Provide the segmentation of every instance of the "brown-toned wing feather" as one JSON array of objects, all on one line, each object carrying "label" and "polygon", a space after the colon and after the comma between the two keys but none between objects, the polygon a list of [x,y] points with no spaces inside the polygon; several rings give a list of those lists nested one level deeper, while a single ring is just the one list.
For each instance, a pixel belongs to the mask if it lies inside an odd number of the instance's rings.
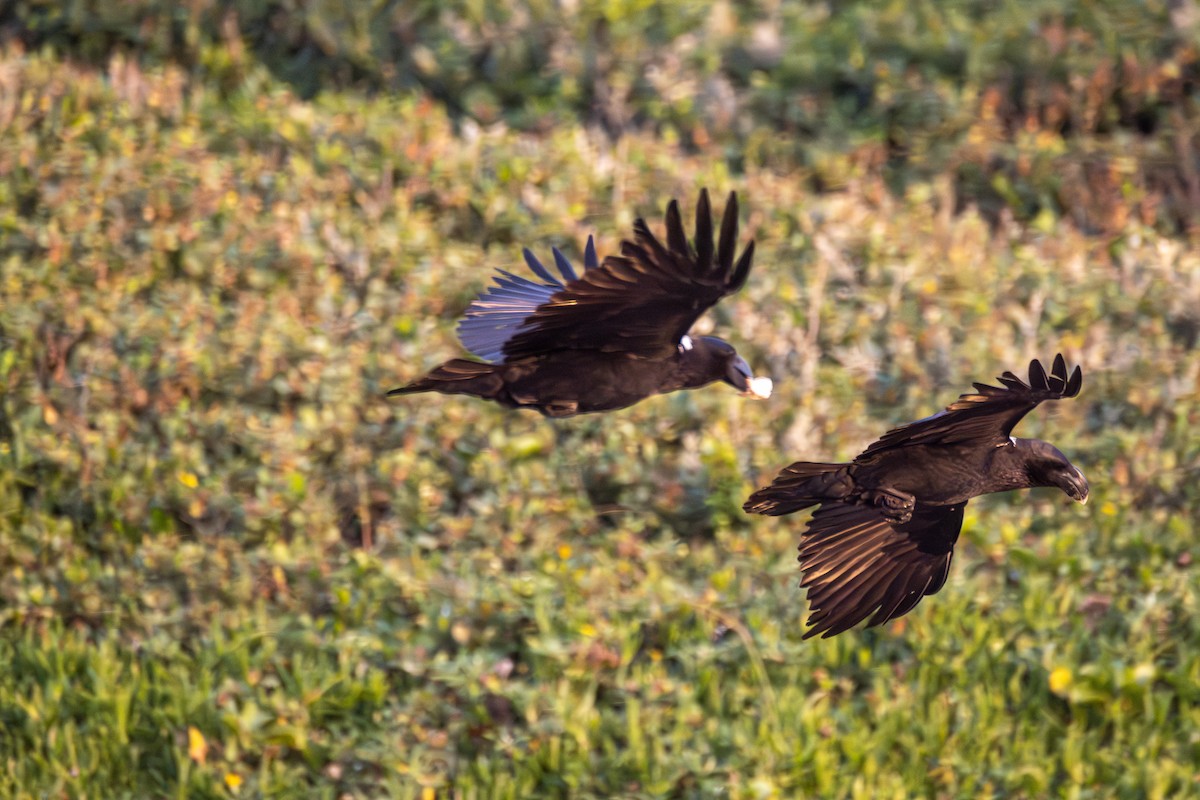
[{"label": "brown-toned wing feather", "polygon": [[798,549],[802,572],[801,586],[806,588],[810,609],[805,639],[819,635],[827,637],[841,633],[869,617],[868,628],[908,613],[922,597],[940,591],[948,574],[954,546],[960,532],[965,504],[950,506],[918,506],[908,523],[893,525],[874,508],[836,503],[823,505],[812,517]]},{"label": "brown-toned wing feather", "polygon": [[974,382],[975,392],[962,395],[943,411],[926,418],[891,430],[870,446],[855,459],[859,463],[869,462],[880,452],[899,447],[934,444],[976,443],[982,445],[998,445],[1006,442],[1016,424],[1042,401],[1074,397],[1079,393],[1083,376],[1078,365],[1069,375],[1063,355],[1058,354],[1055,358],[1049,375],[1037,359],[1030,363],[1028,385],[1011,372],[1006,372],[997,379],[1003,386],[997,387]]},{"label": "brown-toned wing feather", "polygon": [[738,229],[736,195],[731,193],[725,209],[715,250],[710,206],[706,189],[702,191],[696,209],[696,247],[689,246],[677,203],[671,200],[666,213],[666,245],[661,242],[640,218],[634,224],[634,240],[622,242],[621,255],[606,257],[600,265],[569,282],[529,314],[502,346],[506,359],[565,349],[588,349],[658,357],[675,349],[697,318],[724,296],[742,287],[752,262],[753,242],[749,243],[738,260],[734,258]]}]

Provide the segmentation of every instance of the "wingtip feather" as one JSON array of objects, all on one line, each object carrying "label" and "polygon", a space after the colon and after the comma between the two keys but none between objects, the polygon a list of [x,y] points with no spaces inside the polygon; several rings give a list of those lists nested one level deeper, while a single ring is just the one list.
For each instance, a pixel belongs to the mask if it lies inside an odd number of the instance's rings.
[{"label": "wingtip feather", "polygon": [[1050,388],[1046,371],[1038,359],[1032,359],[1029,368],[1029,386],[1035,391],[1049,391]]},{"label": "wingtip feather", "polygon": [[1065,385],[1067,376],[1067,369],[1065,359],[1062,353],[1057,353],[1052,366],[1052,373],[1053,375],[1061,378]]},{"label": "wingtip feather", "polygon": [[1064,393],[1064,397],[1074,397],[1078,395],[1081,389],[1082,383],[1082,372],[1080,366],[1077,364],[1067,383],[1067,387]]},{"label": "wingtip feather", "polygon": [[730,293],[735,292],[741,289],[747,279],[752,263],[753,257],[755,250],[755,243],[752,239],[747,245],[737,262],[733,270],[733,273],[727,285],[727,289]]},{"label": "wingtip feather", "polygon": [[675,254],[686,257],[690,257],[689,247],[683,225],[678,203],[674,198],[668,203],[665,220],[668,248]]},{"label": "wingtip feather", "polygon": [[523,248],[522,253],[527,266],[539,277],[546,281],[553,283],[558,283],[558,282],[529,248]]},{"label": "wingtip feather", "polygon": [[552,247],[552,251],[555,261],[556,266],[563,277],[568,282],[579,279],[573,266],[561,251],[556,247]]},{"label": "wingtip feather", "polygon": [[598,258],[593,236],[589,235],[586,243],[584,255],[584,262],[585,270],[596,269],[599,265]]},{"label": "wingtip feather", "polygon": [[723,214],[717,248],[716,270],[721,277],[727,276],[732,268],[737,241],[738,225],[738,211],[736,195],[732,192]]}]

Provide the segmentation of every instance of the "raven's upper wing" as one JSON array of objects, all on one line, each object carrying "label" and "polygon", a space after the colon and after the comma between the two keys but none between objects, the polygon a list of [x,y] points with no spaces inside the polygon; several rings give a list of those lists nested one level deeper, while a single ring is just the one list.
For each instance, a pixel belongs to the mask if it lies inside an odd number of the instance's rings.
[{"label": "raven's upper wing", "polygon": [[999,445],[1007,443],[1015,424],[1042,401],[1074,397],[1079,393],[1082,381],[1081,369],[1077,366],[1069,375],[1063,355],[1058,354],[1048,375],[1037,359],[1030,363],[1028,385],[1009,371],[997,378],[1002,388],[974,382],[976,392],[961,395],[958,400],[939,413],[889,431],[855,459],[857,463],[868,462],[878,453],[895,448],[916,445],[970,443],[982,445]]},{"label": "raven's upper wing", "polygon": [[948,575],[954,545],[960,533],[965,503],[953,506],[918,506],[907,523],[895,525],[886,520],[876,508],[835,503],[823,505],[813,516],[798,548],[802,572],[801,587],[806,587],[810,611],[805,639],[818,635],[833,636],[870,617],[868,628],[909,612],[922,597],[940,591]]},{"label": "raven's upper wing", "polygon": [[[712,213],[706,189],[702,191],[697,205],[695,247],[688,243],[676,201],[671,201],[666,212],[666,244],[661,243],[640,218],[634,224],[634,241],[622,241],[620,256],[611,256],[554,292],[523,318],[501,345],[503,357],[514,358],[565,349],[585,349],[645,356],[661,356],[674,350],[697,318],[722,297],[739,289],[746,280],[754,250],[752,241],[735,261],[738,224],[737,195],[731,193],[723,215],[718,239],[714,247]],[[538,293],[522,286],[527,293]]]}]

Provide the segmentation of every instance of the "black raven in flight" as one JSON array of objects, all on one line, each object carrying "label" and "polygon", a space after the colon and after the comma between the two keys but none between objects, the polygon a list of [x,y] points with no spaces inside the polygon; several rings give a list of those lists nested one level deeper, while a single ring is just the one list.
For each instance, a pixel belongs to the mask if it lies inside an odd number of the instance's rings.
[{"label": "black raven in flight", "polygon": [[755,244],[751,240],[735,263],[738,223],[736,194],[730,193],[714,250],[712,215],[707,190],[702,190],[696,211],[694,248],[688,243],[676,201],[667,205],[665,247],[640,218],[634,223],[634,242],[622,241],[620,256],[608,256],[600,263],[590,236],[585,250],[583,275],[577,275],[567,259],[554,248],[555,264],[563,279],[558,279],[526,248],[524,258],[541,283],[499,269],[495,284],[471,303],[457,329],[462,344],[485,362],[453,358],[415,382],[388,392],[388,396],[428,391],[478,396],[508,407],[532,408],[552,418],[624,408],[654,394],[697,388],[720,379],[749,395],[768,397],[771,379],[754,377],[747,363],[730,344],[714,336],[691,337],[686,334],[700,314],[743,285],[750,269]]},{"label": "black raven in flight", "polygon": [[1080,392],[1082,377],[1079,366],[1069,375],[1061,353],[1048,376],[1039,360],[1030,362],[1028,385],[1008,371],[998,378],[1002,388],[975,383],[975,393],[965,394],[941,413],[889,431],[850,463],[794,463],[781,471],[772,484],[753,493],[743,507],[749,513],[784,515],[819,504],[799,545],[799,558],[810,607],[808,638],[815,635],[833,636],[870,617],[869,627],[906,614],[926,595],[935,594],[945,584],[967,501],[982,494],[1035,487],[1057,487],[1081,504],[1088,500],[1089,486],[1085,476],[1056,447],[1044,441],[1014,438],[1010,434],[1017,422],[1042,401],[1074,397]]}]

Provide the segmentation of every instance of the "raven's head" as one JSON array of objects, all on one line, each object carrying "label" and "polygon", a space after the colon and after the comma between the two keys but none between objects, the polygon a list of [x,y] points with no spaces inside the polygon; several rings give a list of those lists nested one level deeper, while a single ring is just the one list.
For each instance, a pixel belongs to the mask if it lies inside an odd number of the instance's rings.
[{"label": "raven's head", "polygon": [[695,388],[717,380],[722,380],[737,389],[745,396],[751,396],[764,399],[770,396],[772,389],[772,380],[766,377],[755,377],[747,362],[738,354],[732,345],[717,337],[706,336],[693,338],[686,336],[680,344],[680,357],[683,363],[684,388]]},{"label": "raven's head", "polygon": [[1070,497],[1080,503],[1086,503],[1089,496],[1089,484],[1083,473],[1067,459],[1065,455],[1051,444],[1038,440],[1019,440],[1026,445],[1026,465],[1030,486],[1039,487],[1057,487]]}]

